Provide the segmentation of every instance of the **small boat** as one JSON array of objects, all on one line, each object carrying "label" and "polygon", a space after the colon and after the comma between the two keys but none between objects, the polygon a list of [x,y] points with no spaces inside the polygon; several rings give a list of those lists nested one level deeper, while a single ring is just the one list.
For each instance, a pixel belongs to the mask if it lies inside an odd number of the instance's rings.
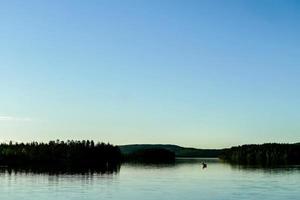
[{"label": "small boat", "polygon": [[203,162],[202,163],[202,169],[203,169],[207,168],[207,164]]}]

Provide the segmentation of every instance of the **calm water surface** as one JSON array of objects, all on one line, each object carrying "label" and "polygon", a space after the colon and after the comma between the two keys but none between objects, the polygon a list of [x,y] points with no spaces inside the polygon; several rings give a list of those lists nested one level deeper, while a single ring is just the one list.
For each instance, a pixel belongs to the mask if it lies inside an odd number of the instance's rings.
[{"label": "calm water surface", "polygon": [[170,199],[174,200],[178,199],[191,200],[207,199],[218,200],[242,199],[265,200],[300,199],[300,166],[293,166],[269,169],[253,168],[242,168],[223,163],[216,159],[204,159],[208,164],[208,168],[203,170],[201,166],[202,159],[180,159],[173,165],[149,165],[123,164],[118,172],[107,174],[96,173],[74,174],[27,173],[23,172],[8,171],[4,168],[0,174],[0,199],[11,200],[19,199],[32,200],[46,200],[50,199],[61,200],[80,200],[84,199],[95,200],[105,199],[124,200],[147,200]]}]

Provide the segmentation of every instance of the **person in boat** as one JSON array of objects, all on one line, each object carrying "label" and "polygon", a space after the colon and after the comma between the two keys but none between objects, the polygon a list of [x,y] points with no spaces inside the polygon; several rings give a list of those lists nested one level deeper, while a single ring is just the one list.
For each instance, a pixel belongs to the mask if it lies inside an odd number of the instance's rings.
[{"label": "person in boat", "polygon": [[203,162],[202,163],[202,167],[203,169],[207,168],[207,164]]}]

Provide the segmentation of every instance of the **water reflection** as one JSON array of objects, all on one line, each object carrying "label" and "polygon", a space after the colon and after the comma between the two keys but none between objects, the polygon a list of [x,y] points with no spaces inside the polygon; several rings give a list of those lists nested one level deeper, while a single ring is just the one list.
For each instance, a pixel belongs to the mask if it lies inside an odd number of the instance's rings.
[{"label": "water reflection", "polygon": [[210,164],[213,164],[220,163],[220,159],[216,158],[177,158],[176,160],[176,164],[187,164],[185,163],[192,164],[198,163],[201,164],[203,162]]},{"label": "water reflection", "polygon": [[127,162],[122,164],[117,164],[104,166],[96,168],[87,168],[65,167],[47,167],[43,166],[37,167],[27,167],[19,168],[6,167],[0,166],[0,174],[9,174],[7,175],[15,174],[13,175],[22,174],[34,174],[57,175],[63,174],[70,175],[76,175],[111,174],[118,174],[122,167],[129,168],[127,167],[147,170],[148,169],[172,169],[189,166],[197,166],[202,169],[202,163],[206,163],[208,168],[216,166],[224,168],[224,167],[228,167],[232,170],[246,171],[251,172],[278,173],[289,173],[293,172],[298,171],[300,172],[300,165],[270,166],[255,166],[232,164],[223,161],[217,158],[176,158],[175,162],[169,163],[161,163],[163,164],[155,163]]},{"label": "water reflection", "polygon": [[56,175],[64,175],[62,174],[71,175],[76,175],[74,174],[83,175],[104,174],[115,174],[119,172],[120,170],[120,164],[116,164],[114,165],[110,165],[99,167],[91,168],[87,168],[67,167],[47,167],[43,166],[35,167],[0,167],[0,174],[6,174],[10,175],[25,174],[23,175],[30,174],[35,174]]},{"label": "water reflection", "polygon": [[289,165],[271,166],[262,166],[258,165],[254,166],[246,165],[230,164],[226,163],[234,170],[239,170],[251,172],[251,171],[256,172],[271,173],[275,174],[278,173],[282,174],[283,173],[287,173],[300,172],[300,165]]},{"label": "water reflection", "polygon": [[[96,200],[100,199],[125,200],[137,199],[144,200],[164,199],[183,200],[215,200],[224,199],[233,200],[244,199],[248,200],[261,199],[270,200],[293,199],[298,199],[300,195],[298,187],[300,184],[300,166],[288,166],[273,168],[268,168],[251,167],[231,165],[223,162],[217,159],[199,159],[181,158],[176,160],[174,164],[156,164],[126,163],[107,169],[103,168],[99,169],[62,169],[56,170],[43,168],[33,169],[22,169],[0,168],[0,199],[11,200],[19,199],[32,200],[48,200],[52,199],[61,200],[76,200],[83,199]],[[203,170],[201,163],[206,162],[209,168]]]}]

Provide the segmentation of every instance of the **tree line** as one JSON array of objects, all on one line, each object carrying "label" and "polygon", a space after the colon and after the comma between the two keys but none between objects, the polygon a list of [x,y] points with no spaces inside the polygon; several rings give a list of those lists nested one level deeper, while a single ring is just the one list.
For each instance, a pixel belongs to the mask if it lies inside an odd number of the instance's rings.
[{"label": "tree line", "polygon": [[300,164],[300,144],[287,144],[267,143],[269,144],[255,145],[245,145],[229,148],[231,149],[224,149],[220,157],[221,158],[232,163],[251,165],[273,165],[296,164]]},{"label": "tree line", "polygon": [[77,141],[69,140],[66,142],[57,140],[55,141],[51,141],[48,143],[40,143],[36,142],[26,143],[12,143],[14,142],[0,144],[0,165],[5,166],[12,166],[17,167],[22,166],[42,166],[55,167],[59,166],[80,167],[106,167],[110,166],[115,165],[121,162],[121,153],[119,147],[113,145],[100,142],[96,143],[92,140],[87,140]]}]

